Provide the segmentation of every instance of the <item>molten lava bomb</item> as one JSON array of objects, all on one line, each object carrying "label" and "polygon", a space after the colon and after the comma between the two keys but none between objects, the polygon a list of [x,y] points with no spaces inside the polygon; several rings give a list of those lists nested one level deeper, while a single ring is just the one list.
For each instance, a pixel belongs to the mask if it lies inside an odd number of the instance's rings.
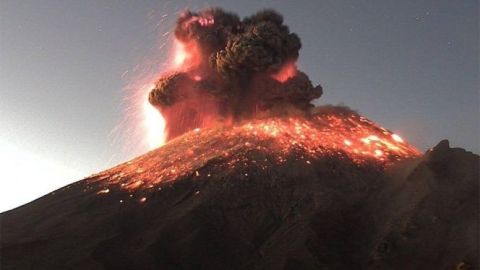
[{"label": "molten lava bomb", "polygon": [[175,58],[176,68],[160,78],[150,93],[149,100],[162,114],[166,121],[167,140],[171,139],[196,128],[210,127],[219,123],[229,123],[247,119],[270,116],[299,115],[308,116],[312,107],[311,101],[322,96],[322,87],[313,85],[306,74],[298,71],[295,63],[299,55],[301,44],[299,37],[283,24],[282,16],[271,10],[264,10],[242,20],[236,15],[217,8],[195,12],[185,11],[178,19],[175,30],[175,36],[178,49]]}]

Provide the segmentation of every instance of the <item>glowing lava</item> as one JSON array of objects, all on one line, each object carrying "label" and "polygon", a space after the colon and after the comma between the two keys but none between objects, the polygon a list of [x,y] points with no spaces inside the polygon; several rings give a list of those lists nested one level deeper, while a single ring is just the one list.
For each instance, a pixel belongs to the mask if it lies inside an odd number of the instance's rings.
[{"label": "glowing lava", "polygon": [[[112,189],[111,184],[126,190],[139,190],[156,188],[161,184],[187,176],[207,176],[215,174],[232,175],[228,177],[246,177],[247,172],[258,170],[268,170],[273,167],[293,162],[299,162],[307,166],[314,166],[319,161],[332,158],[354,163],[360,166],[364,164],[376,164],[380,168],[401,160],[419,157],[419,151],[407,143],[399,136],[377,125],[371,121],[349,110],[339,108],[318,113],[308,119],[300,117],[258,119],[223,128],[197,129],[177,138],[160,148],[136,159],[111,169],[93,177],[92,180],[109,179],[108,186],[103,186],[101,190]],[[218,164],[205,171],[205,165],[214,160]]]},{"label": "glowing lava", "polygon": [[288,62],[284,65],[282,67],[279,71],[279,72],[273,75],[271,77],[280,82],[284,82],[291,78],[295,76],[297,72],[297,68],[295,62],[291,61],[292,62]]}]

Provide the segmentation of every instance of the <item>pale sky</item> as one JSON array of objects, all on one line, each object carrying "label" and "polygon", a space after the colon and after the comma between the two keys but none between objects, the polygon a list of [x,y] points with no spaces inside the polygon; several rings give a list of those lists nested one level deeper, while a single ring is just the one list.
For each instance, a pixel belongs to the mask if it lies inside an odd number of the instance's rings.
[{"label": "pale sky", "polygon": [[441,0],[421,1],[366,0],[272,1],[118,1],[2,0],[0,7],[0,211],[11,209],[67,184],[127,160],[148,150],[136,104],[141,104],[140,82],[147,83],[145,77],[159,73],[167,59],[171,37],[166,32],[172,29],[178,11],[187,8],[196,9],[209,6],[219,6],[245,17],[262,8],[274,8],[284,15],[286,23],[301,37],[303,45],[299,62],[300,68],[308,74],[314,83],[322,84],[325,94],[316,104],[343,103],[398,134],[423,151],[447,137],[453,146],[463,147],[476,153],[480,152],[479,131],[478,0],[446,1]]}]

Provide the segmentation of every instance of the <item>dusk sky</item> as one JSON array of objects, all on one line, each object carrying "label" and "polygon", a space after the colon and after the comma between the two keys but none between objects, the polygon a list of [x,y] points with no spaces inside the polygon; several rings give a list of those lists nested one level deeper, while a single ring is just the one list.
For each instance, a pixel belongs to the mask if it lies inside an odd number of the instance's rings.
[{"label": "dusk sky", "polygon": [[161,73],[169,58],[172,42],[171,32],[178,13],[187,8],[194,10],[216,5],[245,17],[263,8],[273,8],[283,14],[287,25],[301,37],[303,46],[300,52],[299,68],[309,75],[314,84],[321,83],[325,93],[315,104],[344,104],[398,134],[424,152],[442,139],[449,139],[452,146],[465,148],[476,153],[480,152],[479,129],[479,38],[478,1],[471,0],[459,1],[432,0],[428,1],[355,0],[283,1],[80,1],[2,0],[0,6],[0,211],[11,209],[67,184],[127,160],[150,150],[142,133],[138,105],[143,94],[138,87],[148,75]]}]

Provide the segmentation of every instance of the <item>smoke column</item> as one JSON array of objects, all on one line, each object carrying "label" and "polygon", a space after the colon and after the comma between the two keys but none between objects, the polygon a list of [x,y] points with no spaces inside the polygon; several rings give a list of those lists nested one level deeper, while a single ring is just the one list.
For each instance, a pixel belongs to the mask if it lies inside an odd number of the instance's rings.
[{"label": "smoke column", "polygon": [[282,16],[273,10],[264,10],[241,20],[237,15],[218,8],[213,8],[197,12],[185,11],[179,17],[174,31],[177,49],[175,60],[175,69],[160,77],[150,92],[148,100],[165,118],[166,124],[167,140],[172,139],[192,129],[210,127],[215,125],[236,122],[246,119],[297,114],[308,117],[313,107],[311,101],[322,96],[322,86],[313,86],[307,75],[297,69],[296,64],[301,46],[300,38],[284,24]]}]

